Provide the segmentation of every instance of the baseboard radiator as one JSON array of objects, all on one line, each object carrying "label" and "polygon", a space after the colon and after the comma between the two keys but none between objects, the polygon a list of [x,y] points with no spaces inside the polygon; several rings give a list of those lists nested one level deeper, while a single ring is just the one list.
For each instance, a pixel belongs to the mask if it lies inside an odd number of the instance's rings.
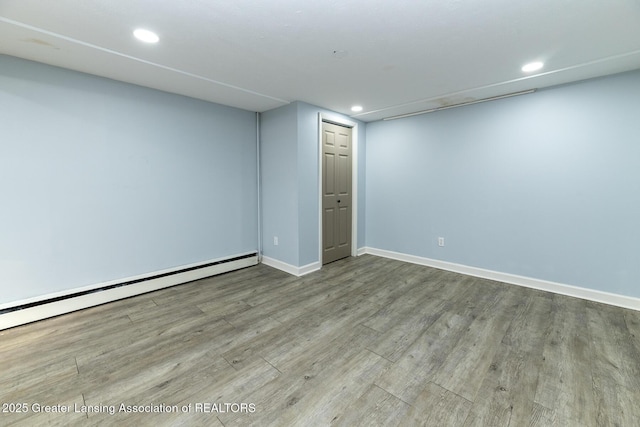
[{"label": "baseboard radiator", "polygon": [[98,286],[94,289],[72,292],[67,295],[55,297],[1,309],[0,314],[0,330],[4,330],[9,328],[115,301],[150,292],[221,274],[258,264],[258,253],[251,253],[234,257],[181,268],[131,280],[125,280],[119,283],[112,283],[106,286]]}]

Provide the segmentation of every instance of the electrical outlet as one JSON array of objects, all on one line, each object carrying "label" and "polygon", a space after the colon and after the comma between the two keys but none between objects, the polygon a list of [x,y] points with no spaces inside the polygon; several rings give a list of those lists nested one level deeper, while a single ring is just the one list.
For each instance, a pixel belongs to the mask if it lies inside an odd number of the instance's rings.
[{"label": "electrical outlet", "polygon": [[279,237],[275,236],[273,238],[273,244],[274,246],[278,246],[279,243],[278,238]]},{"label": "electrical outlet", "polygon": [[440,247],[444,247],[445,245],[445,241],[444,237],[438,237],[438,246]]}]

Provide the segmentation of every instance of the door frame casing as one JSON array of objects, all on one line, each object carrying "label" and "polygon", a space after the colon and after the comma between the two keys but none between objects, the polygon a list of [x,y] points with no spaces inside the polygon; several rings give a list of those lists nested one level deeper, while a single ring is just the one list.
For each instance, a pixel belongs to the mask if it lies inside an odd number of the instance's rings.
[{"label": "door frame casing", "polygon": [[318,252],[318,259],[321,267],[322,265],[323,233],[322,189],[322,180],[323,176],[322,163],[322,123],[326,122],[350,128],[352,129],[351,142],[352,152],[351,150],[352,182],[352,210],[351,229],[352,227],[351,246],[351,256],[357,256],[358,226],[358,127],[358,123],[335,114],[319,112],[318,115],[318,137],[317,141],[318,153],[318,219],[318,235],[319,239]]}]

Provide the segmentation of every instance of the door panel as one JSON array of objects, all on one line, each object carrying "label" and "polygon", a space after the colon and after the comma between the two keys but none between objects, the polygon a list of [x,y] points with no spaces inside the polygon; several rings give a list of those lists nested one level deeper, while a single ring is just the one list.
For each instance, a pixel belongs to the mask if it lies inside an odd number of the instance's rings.
[{"label": "door panel", "polygon": [[347,149],[350,147],[350,143],[351,133],[349,128],[343,128],[345,129],[349,129],[349,130],[348,134],[344,133],[340,133],[337,135],[338,145],[339,147],[343,149]]},{"label": "door panel", "polygon": [[[350,188],[351,184],[351,177],[344,173],[337,174],[338,184],[338,194],[341,196],[348,196],[352,190]],[[338,162],[337,167],[340,171],[350,171],[349,163],[351,158],[341,154],[338,158]]]},{"label": "door panel", "polygon": [[352,219],[352,188],[351,175],[352,161],[351,152],[352,148],[351,129],[329,123],[323,122],[322,137],[322,169],[323,173],[322,182],[322,208],[323,216],[322,220],[323,228],[322,232],[323,264],[331,262],[351,255]]},{"label": "door panel", "polygon": [[340,207],[338,213],[338,246],[342,248],[343,247],[350,244],[350,235],[349,231],[351,223],[350,209]]},{"label": "door panel", "polygon": [[327,153],[324,157],[323,168],[323,194],[328,195],[332,195],[336,193],[335,182],[335,155]]},{"label": "door panel", "polygon": [[326,236],[323,240],[323,246],[325,250],[330,250],[334,249],[336,245],[335,238],[335,209],[331,208],[324,211],[324,219],[323,224]]}]

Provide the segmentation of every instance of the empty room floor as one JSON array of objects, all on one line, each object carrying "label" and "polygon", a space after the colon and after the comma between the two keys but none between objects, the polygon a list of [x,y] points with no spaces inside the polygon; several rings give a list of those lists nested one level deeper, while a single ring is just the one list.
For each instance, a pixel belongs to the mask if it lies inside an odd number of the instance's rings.
[{"label": "empty room floor", "polygon": [[300,279],[260,265],[0,332],[0,425],[79,425],[339,426],[525,426],[529,425],[588,426],[605,425],[638,426],[640,409],[640,312],[367,255],[338,261]]}]

